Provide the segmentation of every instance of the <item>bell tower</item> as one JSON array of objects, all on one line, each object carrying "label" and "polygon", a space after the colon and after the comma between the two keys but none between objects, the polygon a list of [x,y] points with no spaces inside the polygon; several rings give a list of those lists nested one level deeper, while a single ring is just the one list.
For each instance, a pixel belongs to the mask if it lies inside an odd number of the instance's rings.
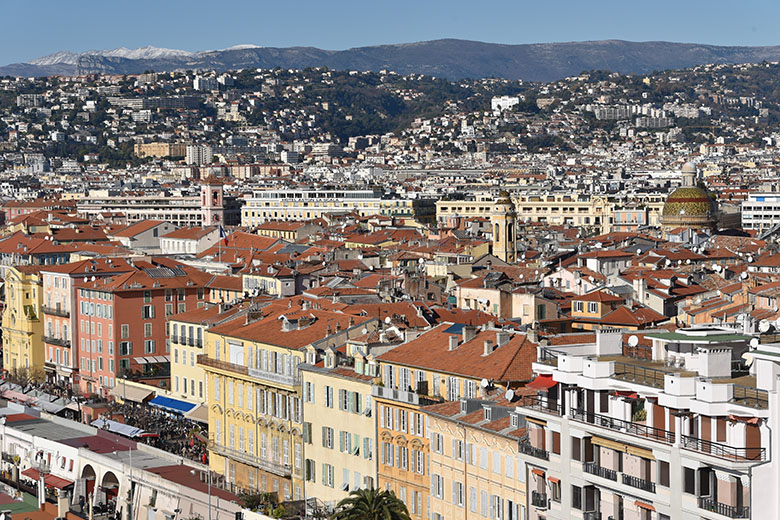
[{"label": "bell tower", "polygon": [[201,198],[202,226],[224,225],[223,187],[221,183],[215,178],[208,178],[201,186]]},{"label": "bell tower", "polygon": [[515,206],[511,199],[510,195],[506,190],[502,190],[495,201],[493,207],[491,214],[492,236],[492,254],[503,261],[513,264],[516,260],[517,245],[516,240],[516,227],[517,215]]}]

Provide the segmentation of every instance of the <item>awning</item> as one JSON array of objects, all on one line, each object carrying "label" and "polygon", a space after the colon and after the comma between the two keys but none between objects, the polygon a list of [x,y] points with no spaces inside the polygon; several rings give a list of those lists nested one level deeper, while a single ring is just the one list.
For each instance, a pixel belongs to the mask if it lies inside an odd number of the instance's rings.
[{"label": "awning", "polygon": [[107,420],[103,418],[99,418],[91,423],[91,426],[101,429],[107,430],[111,432],[116,433],[129,438],[134,438],[140,436],[145,432],[142,429],[111,420]]},{"label": "awning", "polygon": [[184,415],[188,419],[203,423],[208,423],[208,408],[204,405],[201,404],[192,409],[192,410]]},{"label": "awning", "polygon": [[651,511],[655,511],[655,509],[653,505],[639,501],[635,501],[635,505],[641,508]]},{"label": "awning", "polygon": [[554,386],[559,383],[554,381],[552,375],[548,374],[540,374],[532,381],[527,384],[526,387],[538,390],[548,390]]},{"label": "awning", "polygon": [[729,415],[729,420],[733,422],[741,422],[755,425],[759,423],[759,418],[755,417],[743,417],[731,415]]},{"label": "awning", "polygon": [[152,390],[137,387],[130,385],[130,386],[125,383],[120,381],[117,385],[112,388],[109,393],[113,397],[134,402],[141,403],[145,401],[154,393]]},{"label": "awning", "polygon": [[536,468],[534,468],[530,471],[534,474],[540,477],[544,478],[544,474],[545,475],[543,470]]},{"label": "awning", "polygon": [[652,460],[656,460],[651,450],[646,449],[607,439],[594,436],[590,439],[592,444],[600,446],[636,456],[646,458]]},{"label": "awning", "polygon": [[[64,489],[74,484],[74,482],[51,474],[44,474],[44,481],[46,486],[53,487],[60,489]],[[33,468],[29,468],[21,472],[23,475],[36,481],[40,480],[40,474],[38,470]]]},{"label": "awning", "polygon": [[637,393],[636,392],[628,391],[616,391],[615,394],[616,396],[634,399],[638,399],[639,397]]},{"label": "awning", "polygon": [[553,483],[556,484],[560,484],[560,479],[558,478],[552,477],[548,477],[548,480]]},{"label": "awning", "polygon": [[196,407],[196,404],[180,400],[158,395],[149,402],[150,405],[165,409],[172,412],[180,414],[184,414]]},{"label": "awning", "polygon": [[525,417],[526,421],[529,422],[542,426],[546,426],[547,422],[546,421],[530,417]]}]

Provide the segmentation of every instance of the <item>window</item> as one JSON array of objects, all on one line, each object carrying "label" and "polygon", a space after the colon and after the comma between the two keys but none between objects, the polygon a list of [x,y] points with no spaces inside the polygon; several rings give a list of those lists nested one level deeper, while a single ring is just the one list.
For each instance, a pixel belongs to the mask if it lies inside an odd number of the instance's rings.
[{"label": "window", "polygon": [[459,461],[462,461],[464,457],[464,444],[462,440],[454,439],[452,441],[452,458]]},{"label": "window", "polygon": [[553,431],[552,434],[552,452],[555,454],[559,454],[560,456],[560,447],[561,437],[560,432],[557,432]]},{"label": "window", "polygon": [[560,482],[557,478],[556,480],[550,479],[551,499],[556,502],[561,502],[561,489]]},{"label": "window", "polygon": [[331,408],[333,408],[334,404],[333,399],[333,388],[329,386],[325,386],[325,406]]},{"label": "window", "polygon": [[124,341],[119,343],[119,355],[123,356],[127,356],[132,355],[132,342],[126,341]]},{"label": "window", "polygon": [[683,467],[684,492],[688,494],[696,494],[695,477],[696,473],[694,469]]},{"label": "window", "polygon": [[596,302],[589,302],[588,305],[588,312],[591,313],[597,313],[598,311],[598,303]]},{"label": "window", "polygon": [[495,473],[501,473],[501,457],[499,452],[495,451],[493,452],[493,456],[492,471]]},{"label": "window", "polygon": [[150,337],[153,335],[152,330],[152,323],[145,323],[144,326],[144,337]]},{"label": "window", "polygon": [[477,500],[477,491],[475,487],[469,487],[469,508],[471,512],[476,513],[478,505]]},{"label": "window", "polygon": [[572,507],[575,509],[582,510],[582,487],[572,485]]},{"label": "window", "polygon": [[145,340],[144,345],[145,343],[145,353],[150,354],[154,354],[155,352],[155,340]]},{"label": "window", "polygon": [[571,452],[571,456],[573,460],[580,461],[582,460],[581,453],[581,439],[577,437],[571,437],[572,443]]},{"label": "window", "polygon": [[152,319],[155,317],[154,306],[152,305],[144,305],[142,308],[142,315],[143,319]]},{"label": "window", "polygon": [[334,443],[334,431],[331,427],[322,426],[322,446],[330,449],[333,449]]},{"label": "window", "polygon": [[431,437],[432,445],[432,449],[434,453],[441,454],[443,453],[443,436],[438,433],[432,433]]},{"label": "window", "polygon": [[435,498],[442,499],[444,498],[443,494],[444,484],[444,479],[440,475],[432,474],[431,477],[431,493]]},{"label": "window", "polygon": [[334,487],[334,467],[331,465],[323,462],[322,467],[322,484],[329,487]]},{"label": "window", "polygon": [[120,329],[120,333],[121,339],[125,339],[129,338],[129,325],[127,324],[122,324]]},{"label": "window", "polygon": [[574,301],[573,303],[575,312],[583,312],[584,306],[583,302],[581,301]]},{"label": "window", "polygon": [[463,482],[453,482],[452,491],[452,503],[459,507],[464,507],[465,501],[465,488]]},{"label": "window", "polygon": [[665,461],[658,461],[658,484],[665,487],[669,487],[669,462]]}]

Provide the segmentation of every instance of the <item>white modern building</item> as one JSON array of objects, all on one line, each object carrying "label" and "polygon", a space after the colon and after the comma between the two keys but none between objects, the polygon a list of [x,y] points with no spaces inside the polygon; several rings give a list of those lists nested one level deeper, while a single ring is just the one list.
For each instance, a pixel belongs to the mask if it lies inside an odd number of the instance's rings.
[{"label": "white modern building", "polygon": [[750,193],[747,200],[742,203],[742,228],[746,230],[753,230],[766,231],[780,223],[780,193]]}]

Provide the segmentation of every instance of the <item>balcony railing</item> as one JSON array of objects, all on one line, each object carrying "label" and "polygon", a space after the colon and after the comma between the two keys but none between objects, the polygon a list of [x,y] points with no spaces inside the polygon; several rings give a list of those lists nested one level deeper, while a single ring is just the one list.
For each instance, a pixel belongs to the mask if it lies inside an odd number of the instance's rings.
[{"label": "balcony railing", "polygon": [[558,362],[558,353],[546,348],[542,348],[539,357],[538,362],[543,363],[548,365],[557,366]]},{"label": "balcony railing", "polygon": [[664,388],[664,384],[666,372],[651,368],[620,362],[614,362],[615,370],[614,377],[621,380],[628,381],[647,386],[651,386],[657,388]]},{"label": "balcony railing", "polygon": [[656,488],[656,484],[650,481],[645,480],[631,475],[623,474],[622,479],[623,484],[625,484],[635,488],[650,492],[655,493]]},{"label": "balcony railing", "polygon": [[532,491],[532,495],[531,500],[533,506],[540,508],[547,508],[548,506],[547,496],[545,493],[541,493],[537,491]]},{"label": "balcony railing", "polygon": [[537,458],[545,460],[549,460],[549,452],[543,449],[534,447],[530,443],[521,441],[518,446],[520,452]]},{"label": "balcony railing", "polygon": [[529,408],[560,416],[562,413],[562,406],[555,401],[551,401],[548,399],[537,396],[525,396],[519,401],[518,405],[522,407]]},{"label": "balcony railing", "polygon": [[731,518],[750,518],[750,508],[747,506],[738,507],[720,503],[711,497],[699,497],[699,508]]},{"label": "balcony railing", "polygon": [[617,472],[615,471],[598,465],[594,462],[586,462],[583,466],[583,470],[587,473],[599,476],[603,478],[608,479],[613,481],[617,481]]},{"label": "balcony railing", "polygon": [[54,307],[42,306],[42,313],[55,316],[66,318],[70,317],[69,311],[59,307]]},{"label": "balcony railing", "polygon": [[766,460],[766,448],[762,447],[748,448],[741,448],[684,435],[681,436],[682,447],[686,449],[714,456],[722,459],[734,461],[755,461],[757,462]]},{"label": "balcony railing", "polygon": [[752,387],[748,387],[740,385],[734,384],[732,401],[743,406],[747,406],[753,408],[765,409],[768,408],[768,392]]},{"label": "balcony railing", "polygon": [[233,449],[219,444],[210,439],[208,444],[209,450],[226,457],[252,466],[269,472],[282,477],[290,477],[292,473],[292,468],[288,465],[273,462],[252,455],[245,451]]},{"label": "balcony railing", "polygon": [[583,520],[601,520],[601,513],[597,511],[587,511],[583,513]]},{"label": "balcony railing", "polygon": [[198,364],[204,366],[232,372],[247,376],[248,376],[248,369],[247,367],[211,358],[206,355],[198,355],[197,358]]},{"label": "balcony railing", "polygon": [[674,443],[676,433],[641,424],[614,418],[609,416],[589,412],[579,409],[572,409],[571,414],[572,418],[578,421],[592,424],[627,434],[651,439],[669,444]]},{"label": "balcony railing", "polygon": [[248,375],[255,378],[264,380],[273,383],[294,386],[300,384],[300,377],[296,375],[283,374],[250,368],[248,370]]},{"label": "balcony railing", "polygon": [[69,340],[62,338],[57,338],[49,336],[43,336],[43,342],[47,344],[57,345],[63,347],[70,348],[70,344]]}]

